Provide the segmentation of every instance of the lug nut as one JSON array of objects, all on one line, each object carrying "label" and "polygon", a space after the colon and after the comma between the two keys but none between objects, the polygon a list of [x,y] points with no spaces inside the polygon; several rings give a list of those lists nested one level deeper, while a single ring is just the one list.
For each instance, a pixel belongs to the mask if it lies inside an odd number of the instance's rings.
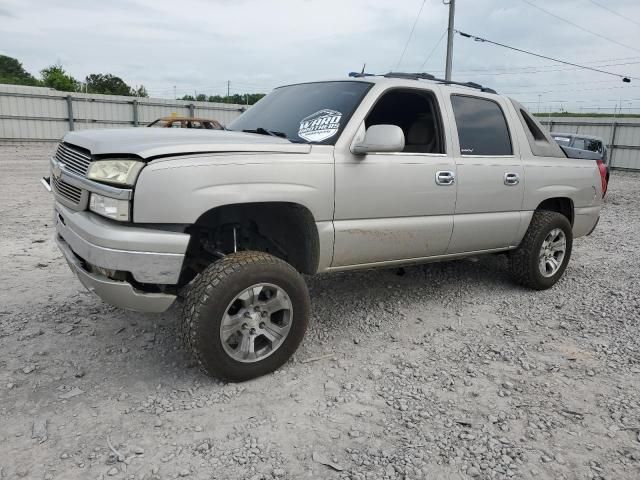
[{"label": "lug nut", "polygon": [[247,329],[248,327],[248,326],[245,322],[242,326],[242,329]]},{"label": "lug nut", "polygon": [[265,311],[264,310],[261,314],[262,317],[267,317],[268,313]]},{"label": "lug nut", "polygon": [[255,334],[255,328],[251,328],[250,330],[250,334],[253,335]]},{"label": "lug nut", "polygon": [[265,325],[264,321],[263,323],[262,321],[259,325],[259,328],[264,329]]}]

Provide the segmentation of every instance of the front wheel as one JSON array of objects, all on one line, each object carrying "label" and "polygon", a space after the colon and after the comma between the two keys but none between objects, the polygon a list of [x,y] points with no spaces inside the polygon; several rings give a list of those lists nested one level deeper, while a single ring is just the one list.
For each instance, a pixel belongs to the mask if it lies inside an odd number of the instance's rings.
[{"label": "front wheel", "polygon": [[231,254],[207,267],[187,288],[182,311],[181,332],[183,342],[194,358],[206,373],[230,381],[243,381],[274,371],[288,360],[300,344],[307,329],[310,306],[308,290],[302,277],[291,265],[269,254],[248,251]]},{"label": "front wheel", "polygon": [[548,289],[554,285],[564,273],[571,255],[573,238],[571,225],[566,217],[559,213],[551,211],[535,211],[530,225],[519,247],[510,254],[510,270],[516,281],[528,287],[538,290]]}]

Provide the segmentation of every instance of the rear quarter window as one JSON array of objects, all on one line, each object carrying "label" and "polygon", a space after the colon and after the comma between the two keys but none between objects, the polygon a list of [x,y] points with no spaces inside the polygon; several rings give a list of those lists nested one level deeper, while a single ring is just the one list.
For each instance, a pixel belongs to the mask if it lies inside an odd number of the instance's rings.
[{"label": "rear quarter window", "polygon": [[531,152],[534,156],[547,157],[566,158],[566,155],[559,145],[567,147],[571,141],[571,137],[560,133],[554,134],[550,134],[540,123],[536,118],[532,115],[519,103],[513,99],[509,99],[515,109],[530,148]]}]

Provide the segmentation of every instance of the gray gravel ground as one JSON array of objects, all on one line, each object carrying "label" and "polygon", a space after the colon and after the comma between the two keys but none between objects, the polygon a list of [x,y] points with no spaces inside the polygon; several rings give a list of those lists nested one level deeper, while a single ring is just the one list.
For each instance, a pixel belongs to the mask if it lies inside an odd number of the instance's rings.
[{"label": "gray gravel ground", "polygon": [[70,272],[52,241],[50,197],[38,186],[53,145],[0,146],[0,376],[0,479],[172,479],[285,479],[554,478],[640,479],[640,175],[614,172],[600,224],[592,236],[575,241],[573,257],[563,280],[551,290],[536,293],[513,285],[506,273],[504,255],[408,268],[402,277],[391,270],[329,275],[309,279],[313,309],[312,325],[303,345],[291,362],[274,374],[243,384],[225,384],[202,376],[185,355],[176,336],[175,311],[160,315],[140,315],[106,306],[84,291]]}]

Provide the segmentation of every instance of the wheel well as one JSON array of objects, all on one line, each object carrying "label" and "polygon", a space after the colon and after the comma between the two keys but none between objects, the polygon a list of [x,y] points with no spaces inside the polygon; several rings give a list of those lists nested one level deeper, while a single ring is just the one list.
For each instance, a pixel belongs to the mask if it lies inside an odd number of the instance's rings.
[{"label": "wheel well", "polygon": [[236,251],[249,250],[267,252],[288,262],[301,273],[316,273],[319,259],[319,237],[313,215],[307,208],[299,204],[284,202],[268,202],[225,205],[211,209],[200,216],[194,225],[186,229],[191,236],[181,283],[186,283],[209,264],[225,255]]},{"label": "wheel well", "polygon": [[569,221],[572,226],[574,221],[574,211],[573,202],[570,198],[562,197],[558,197],[554,198],[550,198],[545,200],[539,204],[536,210],[541,210],[552,211],[557,212],[565,216]]}]

